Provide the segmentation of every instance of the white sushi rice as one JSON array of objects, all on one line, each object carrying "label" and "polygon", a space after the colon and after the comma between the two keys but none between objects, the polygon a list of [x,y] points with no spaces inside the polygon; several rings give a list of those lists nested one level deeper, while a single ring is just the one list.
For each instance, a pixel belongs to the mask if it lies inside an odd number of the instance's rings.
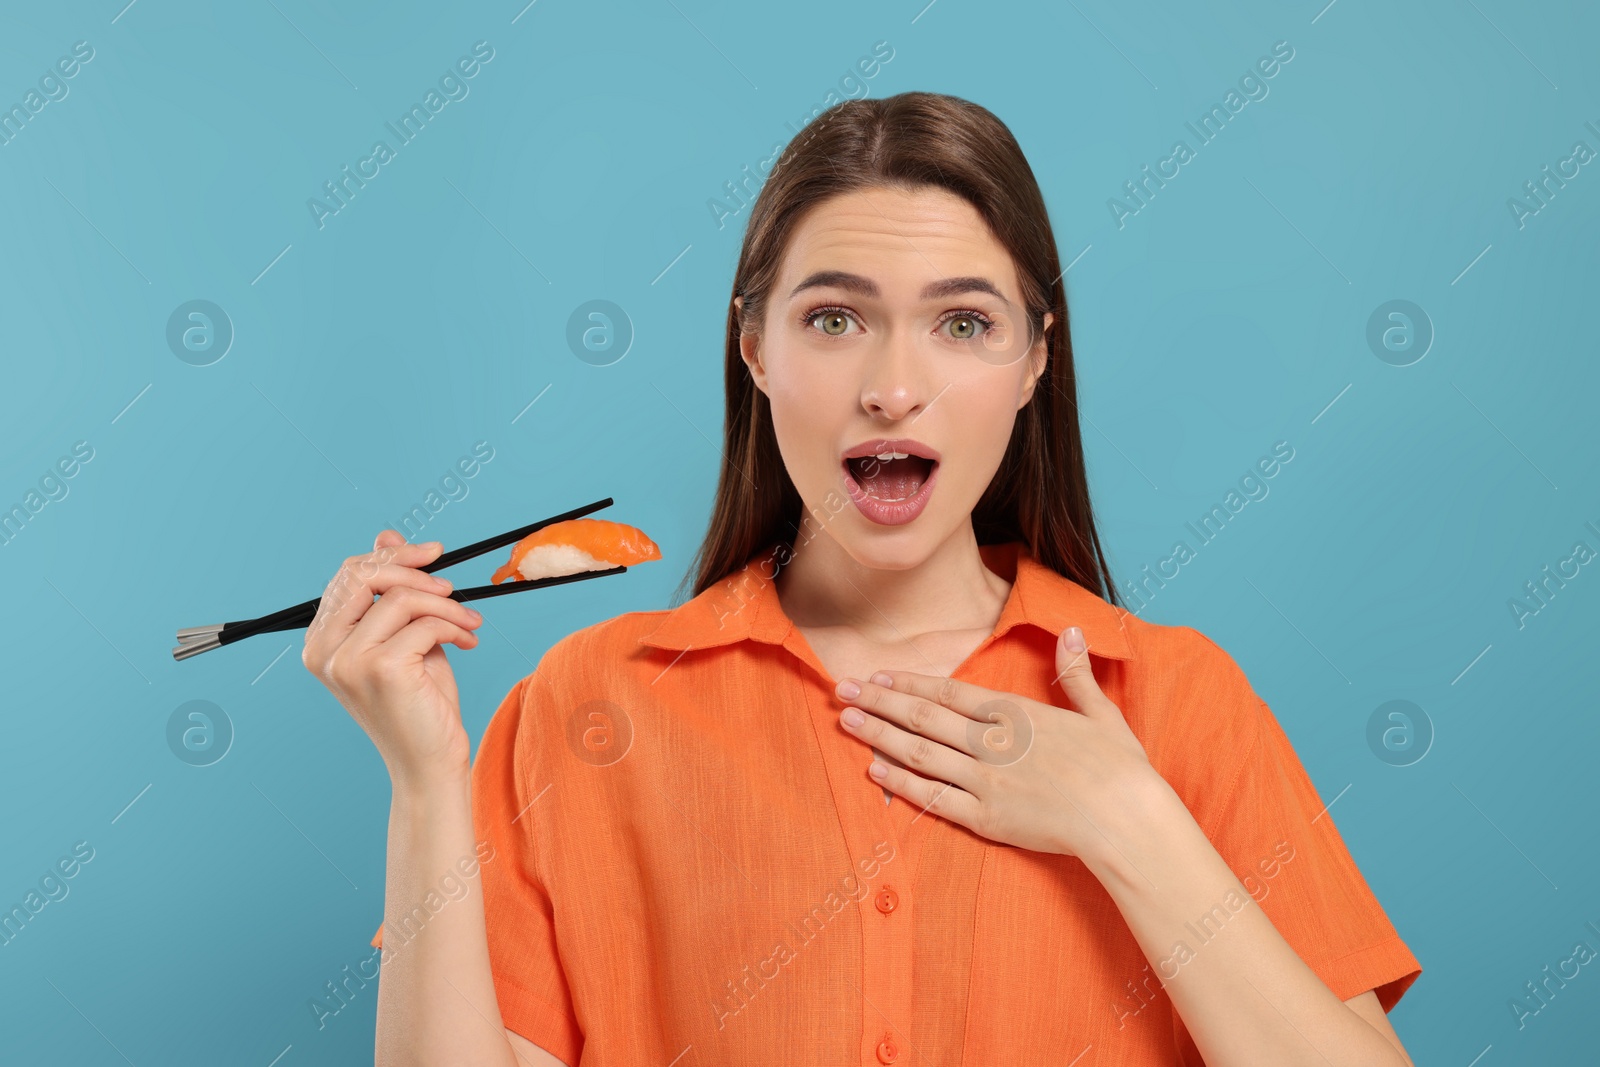
[{"label": "white sushi rice", "polygon": [[594,570],[607,570],[617,565],[596,558],[584,550],[571,545],[548,544],[538,546],[526,553],[518,564],[518,570],[524,581]]}]

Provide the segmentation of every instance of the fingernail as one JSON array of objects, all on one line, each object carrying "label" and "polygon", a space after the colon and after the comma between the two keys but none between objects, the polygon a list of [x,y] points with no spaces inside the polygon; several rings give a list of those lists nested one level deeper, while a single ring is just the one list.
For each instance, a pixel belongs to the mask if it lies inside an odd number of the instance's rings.
[{"label": "fingernail", "polygon": [[859,727],[864,723],[865,719],[862,713],[858,710],[854,708],[846,708],[842,714],[842,718],[845,724],[852,727]]},{"label": "fingernail", "polygon": [[848,678],[841,681],[838,685],[836,690],[838,695],[846,699],[854,699],[861,693],[860,686],[854,681]]},{"label": "fingernail", "polygon": [[483,616],[477,610],[469,609],[469,617],[475,622],[482,622]]},{"label": "fingernail", "polygon": [[874,761],[868,768],[868,773],[874,778],[880,780],[884,779],[888,772],[888,768],[878,761]]},{"label": "fingernail", "polygon": [[874,684],[884,688],[892,688],[892,678],[884,672],[877,672],[871,676],[870,681]]},{"label": "fingernail", "polygon": [[434,578],[435,582],[441,590],[448,591],[452,588],[452,584],[448,579],[438,578]]},{"label": "fingernail", "polygon": [[1083,652],[1087,647],[1081,629],[1075,625],[1066,629],[1062,636],[1064,648],[1071,652]]}]

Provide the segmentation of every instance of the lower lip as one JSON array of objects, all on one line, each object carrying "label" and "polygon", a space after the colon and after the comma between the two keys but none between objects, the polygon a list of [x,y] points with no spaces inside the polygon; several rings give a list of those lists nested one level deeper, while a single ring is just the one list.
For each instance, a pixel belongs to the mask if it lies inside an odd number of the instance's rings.
[{"label": "lower lip", "polygon": [[866,518],[877,524],[891,526],[909,523],[919,515],[926,506],[937,478],[939,464],[935,463],[916,494],[902,501],[888,502],[867,494],[851,474],[848,463],[841,463],[846,489],[851,500]]}]

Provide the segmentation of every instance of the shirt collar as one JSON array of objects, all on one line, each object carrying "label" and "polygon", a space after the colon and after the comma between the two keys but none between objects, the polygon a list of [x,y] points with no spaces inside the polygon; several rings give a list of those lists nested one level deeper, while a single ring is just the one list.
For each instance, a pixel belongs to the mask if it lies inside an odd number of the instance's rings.
[{"label": "shirt collar", "polygon": [[[1118,660],[1133,659],[1125,618],[1131,613],[1113,606],[1096,593],[1063,576],[1036,560],[1023,543],[1015,541],[1003,544],[979,546],[980,558],[990,570],[1013,583],[993,633],[996,640],[1017,625],[1027,623],[1056,636],[1072,624],[1081,627],[1092,655]],[[647,646],[676,651],[713,647],[746,640],[783,645],[793,626],[781,607],[773,580],[775,544],[751,558],[744,567],[668,613],[659,627],[640,639]]]}]

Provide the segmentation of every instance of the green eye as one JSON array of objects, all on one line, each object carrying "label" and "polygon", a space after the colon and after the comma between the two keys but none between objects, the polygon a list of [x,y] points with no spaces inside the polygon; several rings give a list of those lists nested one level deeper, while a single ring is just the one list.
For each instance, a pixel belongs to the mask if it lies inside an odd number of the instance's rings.
[{"label": "green eye", "polygon": [[[996,329],[996,324],[987,316],[975,310],[951,312],[940,321],[940,325],[950,327],[949,337],[959,341],[972,340],[980,336],[986,336]],[[998,338],[988,338],[992,342]]]},{"label": "green eye", "polygon": [[848,319],[845,315],[835,312],[824,312],[817,317],[821,320],[823,332],[835,336],[842,335],[848,327]]}]

